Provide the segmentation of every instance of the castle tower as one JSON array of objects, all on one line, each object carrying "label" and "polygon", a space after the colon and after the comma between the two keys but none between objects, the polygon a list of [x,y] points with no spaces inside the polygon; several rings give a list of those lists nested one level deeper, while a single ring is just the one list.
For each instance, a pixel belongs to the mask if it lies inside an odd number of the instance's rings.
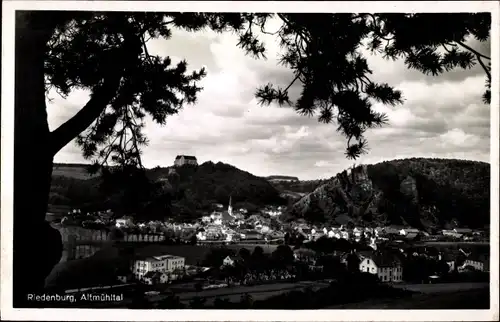
[{"label": "castle tower", "polygon": [[233,216],[232,209],[232,196],[230,196],[229,201],[228,210],[227,210],[229,215],[232,216]]}]

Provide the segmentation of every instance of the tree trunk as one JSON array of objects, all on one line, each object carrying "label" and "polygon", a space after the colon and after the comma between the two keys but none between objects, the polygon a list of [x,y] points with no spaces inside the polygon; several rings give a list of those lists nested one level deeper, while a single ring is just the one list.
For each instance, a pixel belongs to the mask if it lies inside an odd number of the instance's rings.
[{"label": "tree trunk", "polygon": [[15,54],[15,106],[14,189],[13,292],[14,307],[25,307],[41,305],[37,303],[30,303],[26,300],[29,293],[43,292],[45,278],[62,256],[62,242],[60,233],[49,225],[45,220],[51,181],[53,157],[49,139],[49,130],[45,103],[44,64],[45,46],[54,28],[47,25],[47,17],[40,17],[38,13],[18,12],[16,17]]}]

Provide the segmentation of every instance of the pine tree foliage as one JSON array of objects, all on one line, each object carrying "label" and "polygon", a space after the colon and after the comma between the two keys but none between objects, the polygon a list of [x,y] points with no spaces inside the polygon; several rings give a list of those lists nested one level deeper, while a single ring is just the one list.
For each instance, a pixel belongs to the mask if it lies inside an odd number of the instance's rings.
[{"label": "pine tree foliage", "polygon": [[[491,69],[490,58],[465,44],[467,37],[471,36],[482,42],[489,40],[491,20],[489,13],[399,14],[274,14],[228,13],[124,13],[80,12],[63,15],[47,47],[46,72],[46,90],[53,88],[64,97],[74,89],[89,89],[93,97],[104,96],[104,108],[94,110],[92,124],[78,135],[77,142],[86,158],[94,161],[94,171],[105,165],[119,165],[123,168],[142,168],[141,148],[149,142],[143,133],[144,119],[147,114],[159,124],[165,124],[168,116],[178,113],[183,106],[196,103],[197,95],[202,89],[198,84],[206,74],[204,69],[188,73],[188,63],[184,61],[174,65],[169,57],[162,57],[149,54],[146,45],[149,40],[157,38],[170,38],[174,27],[194,32],[209,29],[219,32],[235,32],[239,38],[237,45],[250,55],[258,59],[266,59],[265,44],[259,40],[259,33],[273,34],[279,39],[283,52],[280,62],[294,73],[294,80],[284,88],[274,84],[267,84],[257,89],[256,94],[261,104],[268,105],[274,102],[282,106],[292,106],[299,114],[318,117],[319,122],[335,124],[339,132],[347,138],[346,156],[355,159],[367,151],[367,141],[364,134],[367,129],[387,124],[387,117],[371,108],[375,102],[395,106],[404,103],[402,93],[386,83],[376,83],[370,79],[372,71],[361,51],[364,47],[391,60],[402,59],[407,67],[435,76],[457,68],[468,69],[480,63],[487,75],[486,90],[483,96],[484,103],[490,103]],[[266,23],[273,17],[283,22],[277,32],[266,32]],[[296,83],[302,87],[300,97],[293,103],[289,97],[289,88]],[[80,113],[88,112],[85,106]]]},{"label": "pine tree foliage", "polygon": [[[378,102],[392,106],[401,105],[404,101],[402,93],[386,83],[376,83],[369,78],[372,72],[360,49],[364,47],[375,53],[392,60],[402,59],[409,69],[415,69],[427,75],[436,76],[456,68],[469,69],[479,63],[487,74],[486,90],[483,96],[483,102],[490,103],[491,69],[490,58],[465,44],[467,37],[472,36],[483,43],[489,39],[491,20],[489,13],[431,14],[345,14],[277,14],[284,24],[276,33],[280,40],[284,53],[281,59],[282,64],[293,70],[295,77],[284,89],[269,83],[258,89],[256,93],[262,104],[268,105],[274,101],[282,106],[293,106],[298,113],[310,116],[316,115],[321,123],[336,123],[338,131],[347,138],[346,156],[351,159],[356,159],[367,150],[367,141],[363,134],[370,128],[385,125],[388,121],[386,115],[373,111],[373,103]],[[296,102],[291,102],[288,94],[289,88],[296,82],[300,82],[303,90]]]},{"label": "pine tree foliage", "polygon": [[[46,90],[54,89],[65,98],[74,89],[90,89],[91,98],[77,115],[52,133],[55,139],[55,153],[75,137],[58,138],[70,127],[77,134],[76,142],[82,149],[85,158],[93,161],[92,173],[104,168],[109,172],[117,169],[130,175],[143,167],[141,160],[142,147],[149,143],[143,132],[145,116],[149,115],[158,124],[165,124],[168,116],[176,114],[185,106],[196,103],[197,95],[202,89],[198,84],[206,74],[204,69],[190,72],[186,60],[173,65],[170,58],[151,55],[147,48],[148,40],[159,38],[170,39],[173,29],[178,28],[194,32],[208,29],[218,32],[235,32],[239,38],[237,45],[255,59],[266,59],[266,46],[258,37],[262,34],[271,34],[279,39],[282,49],[281,63],[293,72],[293,80],[285,87],[269,83],[257,89],[255,94],[262,106],[276,103],[280,106],[293,108],[301,115],[317,117],[319,122],[333,124],[347,139],[346,156],[354,160],[368,151],[367,140],[364,135],[367,129],[384,125],[389,121],[386,115],[372,109],[375,102],[396,107],[404,102],[403,94],[389,84],[374,82],[370,77],[373,72],[360,49],[365,48],[388,59],[401,59],[409,69],[415,69],[427,75],[436,76],[457,68],[469,69],[479,63],[486,73],[486,90],[483,96],[484,103],[490,103],[491,71],[490,57],[466,45],[466,39],[471,36],[482,42],[489,41],[491,20],[490,13],[416,14],[345,14],[283,14],[225,13],[87,12],[69,13],[49,13],[58,23],[48,44],[45,66]],[[279,19],[282,26],[275,32],[267,32],[266,23],[273,18]],[[300,96],[293,102],[288,94],[293,84],[301,87]]]}]

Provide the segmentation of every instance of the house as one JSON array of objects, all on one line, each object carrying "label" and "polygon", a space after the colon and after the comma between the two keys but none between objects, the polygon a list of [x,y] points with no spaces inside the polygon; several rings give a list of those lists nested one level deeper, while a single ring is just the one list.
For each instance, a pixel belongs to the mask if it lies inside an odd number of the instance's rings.
[{"label": "house", "polygon": [[272,239],[283,239],[284,237],[284,233],[280,231],[272,231],[271,233],[270,231],[269,237]]},{"label": "house", "polygon": [[251,240],[258,239],[262,239],[262,234],[256,231],[252,230],[248,230],[241,234],[241,238],[244,239]]},{"label": "house", "polygon": [[447,236],[455,238],[460,238],[464,235],[460,233],[459,233],[454,230],[442,230],[442,234],[443,236]]},{"label": "house", "polygon": [[375,237],[379,238],[384,236],[385,234],[385,228],[381,227],[377,227],[373,229],[373,233]]},{"label": "house", "polygon": [[179,166],[189,165],[196,166],[198,165],[196,157],[192,156],[182,155],[177,155],[174,162],[174,166],[181,167]]},{"label": "house", "polygon": [[405,235],[411,234],[415,234],[415,235],[419,233],[419,230],[418,229],[410,228],[405,228],[400,230],[400,235],[407,236]]},{"label": "house", "polygon": [[393,225],[386,227],[384,229],[385,234],[390,235],[399,235],[401,234],[401,230],[405,229],[404,228],[403,226]]},{"label": "house", "polygon": [[201,219],[202,222],[206,224],[211,222],[212,220],[211,216],[202,216]]},{"label": "house", "polygon": [[346,230],[342,230],[341,232],[340,230],[340,237],[344,239],[349,240],[351,236],[350,237],[350,232]]},{"label": "house", "polygon": [[337,232],[333,230],[330,230],[326,233],[328,234],[328,238],[340,238],[340,234],[339,233],[337,237]]},{"label": "house", "polygon": [[168,282],[168,276],[165,272],[153,271],[149,271],[144,275],[142,279],[144,283],[149,285],[160,284],[164,284]]},{"label": "house", "polygon": [[242,261],[242,259],[240,257],[236,256],[227,256],[227,257],[223,259],[223,261],[222,265],[225,266],[233,266],[237,263]]},{"label": "house", "polygon": [[472,229],[466,228],[454,228],[453,230],[456,234],[465,235],[472,235],[473,233]]},{"label": "house", "polygon": [[383,282],[402,282],[403,270],[402,264],[399,258],[389,253],[385,253],[377,252],[371,256],[364,258],[359,265],[360,272],[365,272],[377,275],[379,279]]},{"label": "house", "polygon": [[362,235],[364,230],[362,229],[364,228],[359,227],[355,227],[353,230],[353,232],[354,236],[358,237],[362,237],[360,236]]},{"label": "house", "polygon": [[369,242],[369,244],[368,244],[372,249],[377,250],[378,247],[376,241],[378,240],[374,237],[370,237]]},{"label": "house", "polygon": [[417,241],[419,239],[420,235],[420,233],[418,232],[414,233],[416,232],[410,232],[404,235],[404,236],[406,240],[411,241]]},{"label": "house", "polygon": [[316,256],[316,252],[310,249],[304,248],[298,248],[293,251],[294,255],[294,258],[297,260],[309,263],[314,263],[315,261]]},{"label": "house", "polygon": [[452,272],[456,270],[457,270],[456,261],[456,254],[446,252],[448,253],[440,253],[438,259],[441,260],[445,261],[449,268],[449,271],[447,272]]},{"label": "house", "polygon": [[158,256],[154,256],[136,259],[132,264],[131,270],[135,277],[139,280],[143,279],[146,274],[151,271],[156,272],[165,272],[163,273],[171,272],[179,268],[184,268],[185,264],[185,258],[177,256],[169,255],[162,255]]},{"label": "house", "polygon": [[259,227],[261,233],[265,233],[264,234],[269,232],[270,231],[270,227],[267,225],[261,225],[260,228]]},{"label": "house", "polygon": [[469,266],[473,267],[476,271],[489,272],[490,267],[490,263],[489,256],[485,254],[472,254],[468,257],[467,257],[462,266],[462,269],[468,266]]},{"label": "house", "polygon": [[312,234],[312,229],[306,228],[299,228],[298,232],[303,235],[305,239],[311,239],[313,232]]},{"label": "house", "polygon": [[125,269],[121,268],[123,269],[116,269],[116,272],[115,272],[117,280],[122,283],[127,283],[134,279],[134,277],[132,273],[129,269]]},{"label": "house", "polygon": [[116,227],[120,228],[124,227],[128,227],[133,225],[133,218],[128,216],[125,216],[121,218],[115,220],[115,223]]}]

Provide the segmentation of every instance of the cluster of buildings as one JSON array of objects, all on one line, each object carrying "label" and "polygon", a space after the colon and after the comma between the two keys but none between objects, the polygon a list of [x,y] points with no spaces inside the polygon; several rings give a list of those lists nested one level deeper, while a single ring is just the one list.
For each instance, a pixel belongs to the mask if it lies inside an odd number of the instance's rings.
[{"label": "cluster of buildings", "polygon": [[333,238],[350,240],[358,242],[365,240],[371,245],[375,247],[376,243],[380,241],[384,241],[396,239],[412,241],[424,240],[435,241],[451,239],[457,241],[470,241],[487,237],[485,231],[474,230],[467,228],[456,228],[449,230],[443,230],[432,235],[425,231],[410,227],[393,225],[384,227],[374,227],[376,228],[358,226],[348,227],[343,225],[333,226],[322,226],[324,227],[313,226],[303,223],[294,223],[293,230],[302,235],[306,241],[315,240],[321,237],[325,236],[329,238]]},{"label": "cluster of buildings", "polygon": [[[226,211],[223,205],[219,204],[215,205],[216,210],[209,215],[203,216],[200,221],[196,236],[199,241],[218,241],[235,242],[245,240],[265,240],[270,241],[283,238],[284,236],[277,220],[284,208],[280,207],[267,207],[261,210],[260,214],[256,214],[248,215],[248,211],[244,208],[238,209],[233,209],[231,196]],[[271,222],[275,223],[274,228]]]}]

